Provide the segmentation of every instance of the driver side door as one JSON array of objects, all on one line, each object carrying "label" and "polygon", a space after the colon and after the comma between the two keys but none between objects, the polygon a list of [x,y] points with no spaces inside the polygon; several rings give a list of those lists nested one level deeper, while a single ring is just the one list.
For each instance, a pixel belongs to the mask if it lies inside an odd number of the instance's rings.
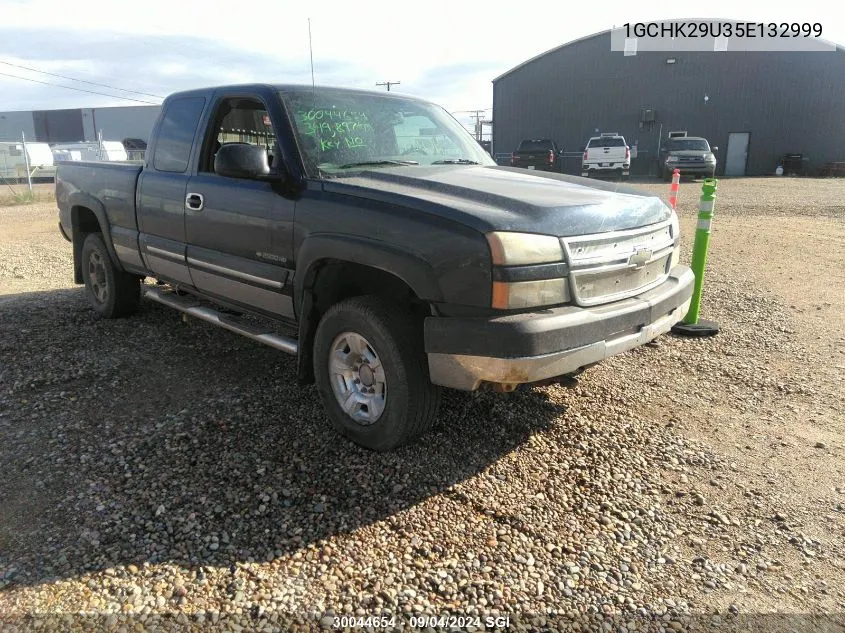
[{"label": "driver side door", "polygon": [[185,222],[188,267],[195,287],[207,295],[273,316],[292,319],[294,315],[292,296],[293,256],[292,237],[295,202],[281,195],[269,181],[221,176],[214,171],[214,156],[219,147],[228,143],[246,143],[264,147],[270,156],[278,156],[273,124],[265,104],[259,96],[234,94],[217,96],[195,175],[189,179],[185,199]]}]

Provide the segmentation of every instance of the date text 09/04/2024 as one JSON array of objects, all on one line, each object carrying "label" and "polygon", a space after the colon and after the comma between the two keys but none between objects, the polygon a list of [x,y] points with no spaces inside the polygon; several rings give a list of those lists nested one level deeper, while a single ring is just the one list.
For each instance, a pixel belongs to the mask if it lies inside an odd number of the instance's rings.
[{"label": "date text 09/04/2024", "polygon": [[[471,627],[475,629],[489,628],[506,629],[510,627],[510,616],[439,616],[411,615],[406,623],[412,628],[444,628],[449,629]],[[376,629],[380,628],[391,629],[397,626],[397,620],[395,616],[335,616],[332,620],[332,627],[337,628],[357,628]]]}]

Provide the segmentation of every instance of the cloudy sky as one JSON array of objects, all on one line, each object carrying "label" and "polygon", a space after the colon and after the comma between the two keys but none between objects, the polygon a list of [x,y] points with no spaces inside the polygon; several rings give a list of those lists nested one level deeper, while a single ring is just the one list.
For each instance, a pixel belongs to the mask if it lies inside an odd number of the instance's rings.
[{"label": "cloudy sky", "polygon": [[[820,22],[825,40],[845,44],[845,25],[826,0],[755,1],[715,0],[695,9],[695,16],[684,16],[683,2],[645,3],[608,0],[578,9],[565,1],[473,2],[430,0],[415,3],[378,0],[290,2],[286,0],[217,3],[212,0],[71,1],[67,0],[0,0],[0,111],[161,103],[158,97],[177,90],[208,85],[256,81],[311,83],[307,25],[310,17],[316,82],[320,84],[375,88],[376,81],[401,81],[393,90],[421,96],[441,104],[468,124],[467,111],[492,107],[492,79],[529,58],[571,40],[630,22],[702,17],[771,22]],[[54,74],[111,86],[105,87],[59,77]]]}]

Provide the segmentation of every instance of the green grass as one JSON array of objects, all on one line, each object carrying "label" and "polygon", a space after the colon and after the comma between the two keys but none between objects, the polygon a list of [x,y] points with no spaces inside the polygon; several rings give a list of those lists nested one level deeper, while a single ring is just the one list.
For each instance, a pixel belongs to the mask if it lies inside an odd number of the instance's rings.
[{"label": "green grass", "polygon": [[31,204],[41,202],[49,202],[55,200],[55,195],[53,191],[30,191],[25,187],[23,188],[7,188],[4,190],[0,190],[0,206],[14,206]]}]

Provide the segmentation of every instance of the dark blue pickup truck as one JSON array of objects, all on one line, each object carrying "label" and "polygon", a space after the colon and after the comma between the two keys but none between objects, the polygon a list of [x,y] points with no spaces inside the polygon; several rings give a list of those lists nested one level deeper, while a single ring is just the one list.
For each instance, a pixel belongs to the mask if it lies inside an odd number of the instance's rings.
[{"label": "dark blue pickup truck", "polygon": [[498,166],[461,125],[437,105],[400,95],[308,86],[238,85],[183,92],[166,98],[142,164],[66,162],[58,166],[56,189],[61,232],[73,244],[74,281],[85,285],[92,307],[106,319],[128,315],[138,310],[142,296],[297,356],[300,383],[316,383],[330,421],[349,438],[370,449],[387,450],[421,436],[436,418],[441,388],[511,390],[520,384],[552,381],[658,337],[687,313],[694,275],[678,262],[679,230],[677,217],[660,199],[628,189],[569,176]]}]

